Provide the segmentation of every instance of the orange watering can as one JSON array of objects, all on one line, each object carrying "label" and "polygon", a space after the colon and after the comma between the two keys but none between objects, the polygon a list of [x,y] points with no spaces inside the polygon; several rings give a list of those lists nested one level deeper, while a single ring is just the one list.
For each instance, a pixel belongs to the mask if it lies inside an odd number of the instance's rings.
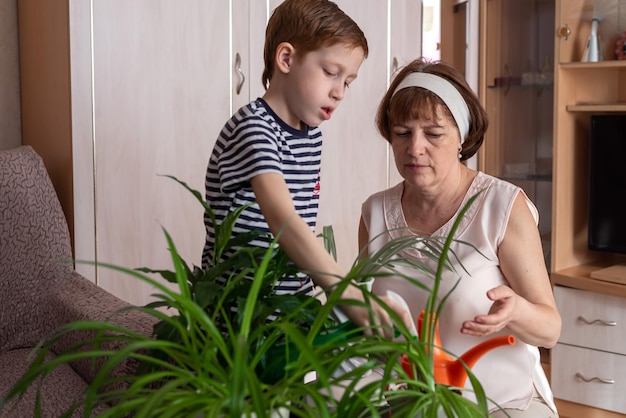
[{"label": "orange watering can", "polygon": [[[457,359],[455,359],[443,350],[439,334],[439,330],[438,321],[435,321],[435,331],[433,344],[434,370],[434,377],[436,382],[445,385],[457,387],[464,387],[467,377],[467,373],[463,365],[464,363],[469,369],[487,352],[497,347],[507,345],[513,345],[516,338],[512,335],[501,336],[492,338],[481,343],[472,348],[462,355]],[[414,379],[412,368],[409,360],[405,353],[400,358],[402,368],[410,378]],[[418,318],[417,325],[418,332],[421,332],[424,315],[423,310]]]}]

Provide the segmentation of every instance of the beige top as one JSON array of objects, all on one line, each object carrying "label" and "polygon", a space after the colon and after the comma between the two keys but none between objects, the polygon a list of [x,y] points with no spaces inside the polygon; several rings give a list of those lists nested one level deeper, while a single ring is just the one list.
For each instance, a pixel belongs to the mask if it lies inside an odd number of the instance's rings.
[{"label": "beige top", "polygon": [[[460,280],[458,285],[447,300],[440,318],[440,336],[444,348],[459,356],[485,339],[460,333],[462,322],[488,312],[492,303],[486,296],[487,290],[507,283],[500,269],[497,254],[498,246],[502,242],[514,200],[522,190],[516,186],[480,172],[473,181],[456,214],[472,196],[483,190],[464,216],[456,235],[456,240],[469,242],[473,246],[453,241],[450,259],[454,262],[456,256],[464,268],[458,267],[456,272],[445,271],[438,296],[443,297]],[[495,348],[481,357],[472,369],[486,391],[487,396],[504,408],[527,409],[533,395],[533,384],[542,398],[556,411],[551,390],[541,365],[537,347],[527,345],[518,339],[514,345]],[[362,216],[371,241],[369,252],[373,253],[393,237],[409,233],[401,204],[403,182],[393,187],[370,196],[362,206]],[[396,277],[378,278],[374,284],[374,292],[383,294],[388,290],[392,290],[405,298],[413,317],[417,318],[425,306],[428,294],[406,280]],[[418,259],[434,268],[436,264],[416,249],[404,250],[404,256]],[[457,214],[431,236],[447,237]],[[417,278],[430,287],[434,278],[413,270],[410,275]],[[530,200],[526,198],[534,217],[538,220],[537,210]],[[510,334],[506,328],[500,332],[487,337]],[[463,391],[466,397],[475,400],[471,391]],[[472,389],[468,379],[465,387]],[[489,409],[496,409],[495,405],[491,403]]]}]

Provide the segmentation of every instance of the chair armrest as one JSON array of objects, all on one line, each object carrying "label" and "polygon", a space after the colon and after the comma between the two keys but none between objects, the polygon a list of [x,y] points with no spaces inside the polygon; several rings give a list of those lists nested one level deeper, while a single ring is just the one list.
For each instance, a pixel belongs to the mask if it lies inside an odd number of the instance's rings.
[{"label": "chair armrest", "polygon": [[[147,336],[151,336],[153,325],[157,322],[156,318],[137,309],[131,309],[120,312],[120,310],[133,306],[93,283],[75,271],[62,281],[63,286],[50,293],[50,305],[54,307],[53,315],[58,315],[59,325],[81,320],[107,321]],[[57,353],[67,349],[81,342],[90,336],[77,333],[66,334],[53,348]],[[87,382],[92,382],[96,372],[91,361],[82,361],[71,365]],[[118,376],[132,374],[138,364],[134,363],[124,362],[113,373]],[[113,349],[121,347],[121,343],[106,348]]]}]

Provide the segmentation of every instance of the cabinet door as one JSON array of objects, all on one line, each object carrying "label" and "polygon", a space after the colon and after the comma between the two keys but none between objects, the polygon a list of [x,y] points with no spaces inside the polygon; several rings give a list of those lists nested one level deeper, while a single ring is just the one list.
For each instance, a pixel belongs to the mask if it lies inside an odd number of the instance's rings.
[{"label": "cabinet door", "polygon": [[615,41],[623,33],[626,20],[626,3],[622,0],[561,0],[559,11],[559,24],[557,28],[559,47],[559,57],[560,63],[582,62],[583,57],[592,28],[592,19],[599,19],[597,31],[601,53],[603,60],[612,60],[616,59],[615,50]]},{"label": "cabinet door", "polygon": [[[190,0],[181,5],[173,1],[140,0],[131,2],[112,0],[93,3],[92,50],[87,51],[92,59],[78,62],[93,64],[92,68],[78,68],[91,74],[91,98],[92,132],[88,135],[75,137],[73,141],[93,146],[93,206],[95,257],[87,258],[131,268],[146,266],[171,269],[171,260],[162,228],[169,232],[180,254],[190,263],[199,264],[204,238],[202,223],[203,209],[187,191],[173,181],[160,175],[172,175],[202,191],[207,161],[218,132],[229,116],[230,73],[229,48],[229,11],[227,3]],[[132,303],[145,304],[153,290],[139,281],[107,269],[97,268],[98,285]],[[89,198],[84,196],[75,202],[79,211],[89,211]],[[75,160],[90,159],[91,155],[74,155]],[[91,172],[81,169],[80,175]],[[82,249],[77,247],[78,259]]]},{"label": "cabinet door", "polygon": [[[230,75],[230,113],[232,114],[241,107],[249,103],[251,94],[254,94],[254,84],[256,81],[260,88],[260,81],[254,79],[251,73],[254,69],[253,61],[259,59],[248,52],[252,49],[252,36],[253,13],[258,12],[252,9],[256,3],[262,6],[262,2],[251,2],[248,0],[231,0],[232,12],[232,16],[238,17],[233,20],[228,36],[235,35],[231,37],[230,66],[231,70]],[[256,16],[263,26],[264,20],[262,16]],[[222,42],[227,42],[225,38]]]},{"label": "cabinet door", "polygon": [[[336,3],[361,27],[368,41],[369,55],[361,67],[358,77],[347,92],[345,97],[332,119],[321,126],[324,136],[320,208],[318,219],[318,229],[325,225],[332,225],[335,233],[339,264],[348,269],[355,260],[358,252],[358,229],[362,202],[371,194],[387,188],[390,182],[389,176],[397,173],[387,143],[377,132],[374,120],[377,107],[387,87],[392,69],[392,54],[399,66],[418,56],[421,48],[420,25],[414,22],[420,22],[419,5],[414,5],[409,1],[382,2],[378,0],[365,0],[359,1],[341,0]],[[393,29],[392,40],[397,42],[392,52],[389,48],[389,33],[397,20],[399,28],[410,28],[402,39]]]},{"label": "cabinet door", "polygon": [[[558,343],[552,350],[552,388],[556,398],[621,413],[626,413],[626,399],[623,395],[626,390],[626,356]],[[596,416],[605,416],[602,412],[598,412]]]},{"label": "cabinet door", "polygon": [[370,0],[356,2],[346,0],[336,2],[346,13],[354,19],[363,31],[368,41],[369,55],[361,67],[357,78],[347,91],[343,100],[331,120],[321,125],[324,136],[324,144],[321,173],[320,207],[317,224],[320,231],[322,226],[332,225],[336,240],[338,261],[345,269],[349,268],[357,256],[358,248],[358,230],[361,203],[373,192],[384,189],[387,184],[387,150],[385,141],[378,136],[375,130],[374,119],[377,103],[385,91],[387,79],[386,19],[380,18],[387,15],[387,8],[385,2]]},{"label": "cabinet door", "polygon": [[561,335],[558,341],[561,343],[626,355],[626,348],[624,344],[626,337],[626,325],[623,320],[626,316],[626,311],[623,298],[559,286],[554,286],[554,296],[563,322]]},{"label": "cabinet door", "polygon": [[267,22],[272,12],[283,0],[276,0],[256,1],[250,0],[232,0],[232,13],[233,17],[231,30],[233,47],[231,52],[232,72],[232,103],[231,114],[241,107],[247,105],[250,101],[262,96],[266,92],[262,82],[262,75],[264,67],[264,41]]},{"label": "cabinet door", "polygon": [[489,116],[489,128],[486,134],[482,152],[480,168],[487,173],[514,183],[523,189],[539,210],[539,229],[541,234],[546,262],[550,261],[552,197],[553,76],[554,46],[552,42],[555,17],[555,5],[553,0],[535,0],[531,2],[516,0],[490,0],[484,4],[484,41],[484,104]]},{"label": "cabinet door", "polygon": [[[422,55],[422,6],[421,2],[408,1],[391,1],[389,5],[390,9],[389,22],[389,32],[390,36],[389,49],[389,55],[391,62],[387,63],[389,70],[388,77],[388,85],[399,69]],[[388,187],[392,186],[402,181],[395,164],[393,153],[390,146],[388,146]],[[378,99],[378,103],[382,98],[382,94]]]}]

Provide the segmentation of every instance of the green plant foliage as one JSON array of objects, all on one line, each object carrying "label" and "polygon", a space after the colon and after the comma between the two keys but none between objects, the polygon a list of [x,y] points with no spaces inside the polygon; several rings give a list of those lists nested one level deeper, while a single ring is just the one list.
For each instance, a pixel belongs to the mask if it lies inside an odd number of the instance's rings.
[{"label": "green plant foliage", "polygon": [[[437,384],[433,378],[432,333],[426,331],[421,339],[415,339],[393,311],[376,295],[361,287],[365,301],[345,300],[341,296],[346,287],[373,277],[399,275],[428,291],[425,285],[401,273],[398,266],[417,269],[436,278],[428,308],[438,314],[446,298],[436,305],[436,293],[443,269],[454,269],[448,255],[458,219],[449,238],[426,238],[411,234],[393,240],[372,255],[359,258],[333,291],[327,292],[325,304],[310,295],[274,295],[274,286],[284,275],[296,273],[296,269],[274,240],[267,250],[248,245],[259,233],[232,237],[232,228],[241,211],[236,211],[216,227],[216,249],[214,258],[206,269],[188,265],[180,256],[169,234],[164,230],[174,270],[129,269],[113,265],[100,264],[148,283],[155,289],[154,302],[138,309],[155,318],[154,336],[141,335],[108,322],[79,321],[68,324],[34,350],[30,368],[0,403],[0,410],[7,408],[32,385],[37,385],[57,366],[87,359],[92,362],[95,378],[84,394],[65,415],[69,417],[78,408],[84,408],[84,416],[92,416],[92,411],[102,405],[110,407],[100,417],[269,417],[272,411],[286,411],[295,417],[487,417],[486,397],[480,383],[468,372],[478,402],[474,403],[461,396],[458,389]],[[381,304],[397,322],[397,332],[403,337],[392,341],[381,337],[377,325],[360,329],[351,323],[337,323],[332,312],[340,306],[351,304],[367,307],[372,300]],[[398,256],[400,250],[418,245],[439,264],[436,271]],[[88,333],[81,343],[51,357],[52,348],[59,339],[76,332]],[[201,194],[175,178],[171,177],[194,195],[215,223],[215,216]],[[415,379],[410,379],[399,365],[399,356],[405,353],[413,365]],[[322,235],[327,249],[334,255],[333,228],[325,228]],[[129,362],[139,363],[135,374],[117,375],[115,370]],[[223,255],[233,248],[239,248],[225,260]],[[40,416],[39,403],[32,415]],[[164,282],[176,284],[175,292]]]}]

